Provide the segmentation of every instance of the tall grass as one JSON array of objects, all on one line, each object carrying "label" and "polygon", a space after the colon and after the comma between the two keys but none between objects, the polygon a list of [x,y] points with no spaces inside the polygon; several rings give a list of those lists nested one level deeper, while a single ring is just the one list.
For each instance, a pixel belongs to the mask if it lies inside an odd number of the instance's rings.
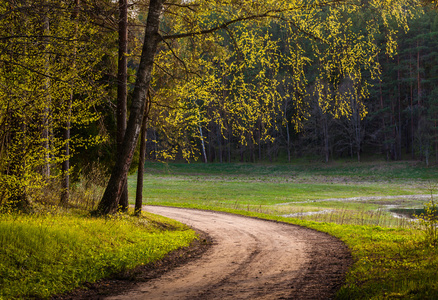
[{"label": "tall grass", "polygon": [[34,215],[0,214],[0,299],[27,298],[47,298],[51,295],[70,290],[85,282],[92,282],[117,272],[123,271],[161,258],[167,253],[180,247],[189,245],[196,236],[193,230],[176,222],[148,214],[139,218],[135,218],[121,215],[108,218],[92,218],[75,214],[59,214],[54,210],[50,213]]}]

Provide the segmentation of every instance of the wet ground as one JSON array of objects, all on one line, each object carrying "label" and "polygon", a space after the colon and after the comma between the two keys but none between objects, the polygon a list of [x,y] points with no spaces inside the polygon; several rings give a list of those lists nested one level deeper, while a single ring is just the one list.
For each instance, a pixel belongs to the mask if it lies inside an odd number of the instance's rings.
[{"label": "wet ground", "polygon": [[[424,195],[409,195],[387,196],[362,197],[342,198],[334,198],[314,200],[299,202],[279,203],[281,204],[276,204],[282,206],[305,203],[332,202],[332,201],[343,202],[358,202],[374,204],[381,206],[378,210],[382,210],[390,212],[394,217],[398,218],[415,219],[423,213],[425,213],[424,204],[431,199],[438,199],[438,195],[422,194]],[[322,209],[317,211],[301,212],[281,215],[284,217],[296,218],[321,214],[326,214],[334,212],[334,209]]]}]

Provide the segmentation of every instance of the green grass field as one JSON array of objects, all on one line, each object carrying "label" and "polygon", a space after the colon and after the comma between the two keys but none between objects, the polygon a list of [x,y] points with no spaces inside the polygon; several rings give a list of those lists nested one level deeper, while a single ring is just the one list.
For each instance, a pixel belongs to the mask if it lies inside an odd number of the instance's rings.
[{"label": "green grass field", "polygon": [[[436,234],[432,239],[426,228],[431,225],[395,216],[388,210],[395,207],[402,208],[422,207],[431,199],[431,195],[437,194],[438,172],[436,167],[427,168],[418,162],[370,163],[298,164],[281,165],[247,164],[147,164],[144,184],[143,197],[144,204],[180,206],[223,211],[299,224],[332,234],[346,243],[351,250],[355,262],[347,275],[347,281],[338,294],[338,299],[438,299],[438,259]],[[136,176],[130,176],[128,182],[132,202],[135,194]],[[412,195],[424,195],[423,199]]]},{"label": "green grass field", "polygon": [[[352,252],[354,263],[347,275],[347,281],[338,294],[338,299],[438,299],[438,259],[437,222],[413,222],[405,218],[398,218],[390,213],[389,208],[403,208],[422,207],[431,197],[418,198],[411,195],[438,193],[435,188],[438,178],[437,167],[427,168],[417,162],[382,162],[354,163],[344,162],[325,165],[310,163],[279,165],[257,164],[172,164],[147,163],[143,195],[144,204],[180,206],[223,211],[303,225],[334,235],[346,243]],[[92,281],[160,258],[173,249],[188,245],[196,237],[195,233],[179,223],[146,213],[139,219],[123,214],[107,218],[92,218],[84,212],[45,207],[38,213],[27,215],[4,212],[0,214],[0,299],[43,298],[73,289],[87,281]],[[134,202],[136,175],[131,175],[128,180],[130,201]]]},{"label": "green grass field", "polygon": [[[435,168],[427,168],[415,163],[380,163],[349,163],[325,165],[314,164],[286,165],[226,164],[147,164],[144,185],[143,197],[144,204],[215,208],[231,208],[265,213],[278,216],[293,215],[312,220],[323,221],[331,221],[336,220],[352,224],[391,225],[398,226],[406,221],[402,219],[391,217],[389,207],[422,207],[426,200],[418,197],[405,197],[411,195],[427,195],[434,191],[434,183],[438,181],[438,173]],[[136,176],[132,175],[128,180],[131,200],[135,198]],[[316,214],[315,212],[330,212]]]}]

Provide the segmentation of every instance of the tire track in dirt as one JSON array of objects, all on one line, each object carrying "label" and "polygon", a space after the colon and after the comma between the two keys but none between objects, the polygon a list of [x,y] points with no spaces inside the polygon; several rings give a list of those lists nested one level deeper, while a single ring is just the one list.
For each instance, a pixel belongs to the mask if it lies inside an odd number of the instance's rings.
[{"label": "tire track in dirt", "polygon": [[281,223],[216,212],[165,207],[147,206],[147,211],[174,219],[207,233],[213,240],[213,245],[201,258],[174,269],[158,278],[139,284],[136,288],[121,295],[109,297],[107,299],[259,299],[330,299],[343,282],[345,273],[351,262],[350,255],[346,246],[336,238],[307,228]]}]

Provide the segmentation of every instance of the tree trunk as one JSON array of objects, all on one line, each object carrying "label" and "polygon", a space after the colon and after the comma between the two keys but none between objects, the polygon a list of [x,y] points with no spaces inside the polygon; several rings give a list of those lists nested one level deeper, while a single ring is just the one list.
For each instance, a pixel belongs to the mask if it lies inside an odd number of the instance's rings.
[{"label": "tree trunk", "polygon": [[438,128],[437,126],[436,115],[435,117],[434,127],[435,129],[435,162],[438,163],[438,140],[436,138],[437,135],[436,134]]},{"label": "tree trunk", "polygon": [[[388,141],[386,125],[385,116],[386,115],[384,111],[385,108],[383,98],[383,93],[382,80],[380,77],[379,82],[379,90],[380,108],[382,112],[381,119],[381,129],[383,132],[383,140],[382,149],[385,154],[386,158],[386,161],[389,161],[390,157],[389,149],[388,145]],[[378,55],[378,61],[380,65],[380,60]]]},{"label": "tree trunk", "polygon": [[412,63],[411,65],[412,59],[412,53],[410,52],[409,68],[410,78],[411,83],[410,84],[410,105],[411,133],[411,158],[413,159],[415,158],[414,145],[414,113],[413,108],[414,110],[413,103],[413,85],[411,80],[412,78]]},{"label": "tree trunk", "polygon": [[[127,0],[119,0],[119,17],[118,32],[119,38],[118,61],[117,88],[117,152],[120,156],[124,135],[126,130],[127,108],[127,43],[128,39],[127,22]],[[119,202],[119,207],[120,211],[127,211],[128,207],[128,190],[126,182],[127,178],[125,177],[124,181],[125,181],[123,190]]]},{"label": "tree trunk", "polygon": [[150,0],[149,11],[146,25],[144,42],[142,52],[132,99],[132,104],[130,110],[130,114],[120,154],[117,158],[104,194],[95,213],[100,214],[104,214],[115,213],[125,184],[125,180],[131,163],[139,135],[143,119],[144,113],[146,94],[149,87],[156,50],[161,38],[158,32],[164,0]]},{"label": "tree trunk", "polygon": [[228,133],[228,142],[227,147],[228,159],[228,163],[231,163],[231,150],[232,134],[232,127],[230,123],[228,127],[229,128]]},{"label": "tree trunk", "polygon": [[421,97],[422,92],[421,88],[421,84],[420,67],[420,47],[418,39],[417,42],[417,86],[418,104],[420,108],[422,106]]},{"label": "tree trunk", "polygon": [[[42,170],[42,174],[44,178],[48,179],[51,175],[50,158],[50,124],[50,109],[52,100],[51,99],[50,88],[51,84],[51,80],[48,76],[45,80],[46,94],[46,103],[44,107],[43,113],[42,132],[43,148],[45,149],[44,160],[44,164]],[[44,18],[44,33],[46,36],[50,36],[50,23],[47,14]],[[45,54],[45,71],[48,75],[50,71],[50,54]],[[49,43],[48,38],[46,38],[47,46]]]},{"label": "tree trunk", "polygon": [[207,163],[208,162],[207,157],[205,146],[204,138],[203,134],[202,127],[203,126],[199,125],[199,129],[201,141],[203,157],[204,159],[204,163]]},{"label": "tree trunk", "polygon": [[138,170],[137,177],[137,183],[136,196],[134,214],[136,216],[140,216],[143,202],[142,200],[143,184],[144,170],[146,150],[147,126],[148,117],[150,105],[152,104],[148,100],[146,111],[142,122],[140,142],[140,153]]},{"label": "tree trunk", "polygon": [[71,113],[71,108],[73,92],[70,97],[67,104],[67,113],[65,127],[63,135],[64,143],[63,151],[64,159],[62,163],[62,173],[61,194],[61,200],[60,204],[63,205],[67,204],[69,200],[70,192],[69,194],[70,188],[69,172],[70,166],[70,162],[69,158],[70,152],[70,131],[71,123],[70,125]]},{"label": "tree trunk", "polygon": [[324,147],[324,151],[325,163],[328,163],[329,161],[330,156],[329,147],[329,136],[328,123],[327,114],[323,112],[322,125],[323,131]]},{"label": "tree trunk", "polygon": [[[73,98],[74,96],[72,87],[69,98],[67,101],[67,106],[65,128],[63,134],[64,144],[63,151],[64,159],[62,165],[62,172],[61,195],[61,199],[60,204],[65,206],[68,202],[70,197],[70,179],[69,175],[70,169],[70,156],[71,120],[71,114]],[[79,16],[80,0],[75,0],[74,4],[75,6],[72,17],[75,21]],[[75,45],[73,52],[74,59],[73,57],[72,69],[76,68],[76,54],[77,50]],[[78,28],[78,24],[76,23],[75,33],[74,34],[76,39]]]},{"label": "tree trunk", "polygon": [[397,86],[398,116],[398,130],[397,143],[398,149],[397,147],[398,152],[398,156],[401,161],[402,157],[402,126],[401,105],[401,80],[399,55],[397,55]]},{"label": "tree trunk", "polygon": [[158,158],[158,154],[157,156],[158,150],[158,144],[157,140],[158,142],[157,136],[155,128],[153,131],[154,139],[154,159],[157,160]]},{"label": "tree trunk", "polygon": [[218,122],[217,127],[217,137],[219,152],[219,162],[222,163],[223,163],[223,159],[222,154],[223,156],[222,141],[221,126]]}]

